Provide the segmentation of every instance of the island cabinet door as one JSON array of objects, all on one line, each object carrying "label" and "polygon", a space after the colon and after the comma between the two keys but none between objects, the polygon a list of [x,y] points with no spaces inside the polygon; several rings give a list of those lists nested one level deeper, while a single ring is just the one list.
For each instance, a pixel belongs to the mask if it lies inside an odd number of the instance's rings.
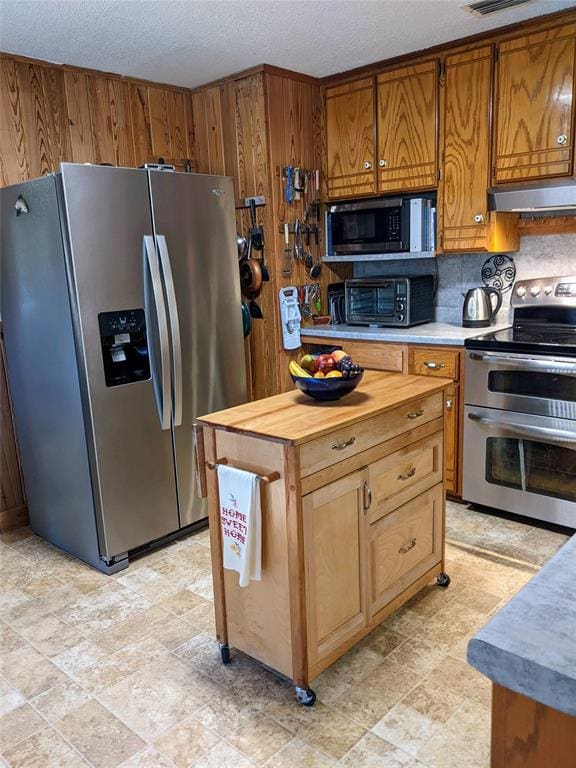
[{"label": "island cabinet door", "polygon": [[442,560],[443,515],[444,495],[442,482],[391,512],[387,513],[369,526],[367,534],[368,564],[368,583],[369,615],[371,619],[418,579]]},{"label": "island cabinet door", "polygon": [[366,470],[354,472],[303,497],[303,517],[309,669],[312,677],[342,653],[332,655],[366,625],[365,572],[365,538],[364,519]]}]

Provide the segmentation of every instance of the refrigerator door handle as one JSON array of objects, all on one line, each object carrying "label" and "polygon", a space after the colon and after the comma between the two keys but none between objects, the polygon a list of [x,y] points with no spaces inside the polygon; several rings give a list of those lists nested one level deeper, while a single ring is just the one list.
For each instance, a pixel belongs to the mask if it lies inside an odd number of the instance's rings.
[{"label": "refrigerator door handle", "polygon": [[[146,320],[148,331],[148,340],[152,365],[152,378],[156,402],[162,430],[170,430],[171,408],[171,400],[167,395],[171,390],[168,338],[168,327],[161,280],[158,256],[153,237],[145,234],[143,252],[144,272],[144,291]],[[156,374],[155,356],[155,348],[150,337],[150,320],[152,316],[150,310],[150,297],[148,285],[147,273],[149,273],[152,286],[154,306],[157,320],[157,328],[160,346],[160,385]]]},{"label": "refrigerator door handle", "polygon": [[168,306],[168,310],[172,347],[172,367],[173,405],[173,427],[181,426],[182,422],[183,394],[182,375],[182,354],[178,311],[169,253],[165,236],[160,234],[156,238],[161,263]]}]

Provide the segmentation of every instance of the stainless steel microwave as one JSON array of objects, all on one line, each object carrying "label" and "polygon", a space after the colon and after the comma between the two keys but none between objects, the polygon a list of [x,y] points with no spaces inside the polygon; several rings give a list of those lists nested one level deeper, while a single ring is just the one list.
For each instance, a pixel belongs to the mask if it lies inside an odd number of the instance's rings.
[{"label": "stainless steel microwave", "polygon": [[435,209],[431,200],[423,198],[392,198],[388,199],[376,199],[334,204],[329,207],[326,214],[326,256],[360,255],[364,254],[381,255],[397,252],[427,252],[435,250]]},{"label": "stainless steel microwave", "polygon": [[392,277],[372,279],[357,279],[345,281],[345,297],[346,323],[355,324],[406,327],[431,321],[433,317],[434,287],[434,279],[432,275],[419,275],[411,277]]}]

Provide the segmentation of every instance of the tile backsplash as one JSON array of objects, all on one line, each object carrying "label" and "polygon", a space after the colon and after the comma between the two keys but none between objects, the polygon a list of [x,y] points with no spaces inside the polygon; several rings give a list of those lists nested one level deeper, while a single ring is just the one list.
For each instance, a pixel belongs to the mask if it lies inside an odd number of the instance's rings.
[{"label": "tile backsplash", "polygon": [[[487,254],[455,254],[440,256],[436,259],[405,260],[374,262],[358,262],[353,265],[353,277],[370,277],[374,276],[432,274],[438,273],[438,286],[435,303],[435,321],[461,324],[463,294],[470,288],[483,284],[481,274],[481,269],[488,256]],[[516,268],[516,279],[524,279],[560,275],[576,275],[576,234],[560,235],[527,236],[521,238],[520,251],[510,254]],[[511,291],[507,290],[503,295],[503,304],[498,316],[498,322],[508,321],[510,314],[510,301]]]}]

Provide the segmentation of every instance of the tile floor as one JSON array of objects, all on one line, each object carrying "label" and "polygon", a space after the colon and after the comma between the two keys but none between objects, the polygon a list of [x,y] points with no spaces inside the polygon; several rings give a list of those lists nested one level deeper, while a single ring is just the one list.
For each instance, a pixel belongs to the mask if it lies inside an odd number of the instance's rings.
[{"label": "tile floor", "polygon": [[470,511],[460,505],[449,504],[447,557],[452,583],[447,591],[429,586],[312,683],[319,700],[312,710],[294,704],[291,686],[236,653],[231,666],[222,667],[213,635],[209,546],[206,530],[141,559],[113,578],[104,576],[60,552],[25,529],[4,534],[0,546],[0,744],[0,765],[20,768],[250,768],[261,765],[270,768],[329,768],[486,768],[489,758],[489,717],[490,685],[464,661],[467,639],[536,572],[539,566],[566,540],[564,536]]}]

